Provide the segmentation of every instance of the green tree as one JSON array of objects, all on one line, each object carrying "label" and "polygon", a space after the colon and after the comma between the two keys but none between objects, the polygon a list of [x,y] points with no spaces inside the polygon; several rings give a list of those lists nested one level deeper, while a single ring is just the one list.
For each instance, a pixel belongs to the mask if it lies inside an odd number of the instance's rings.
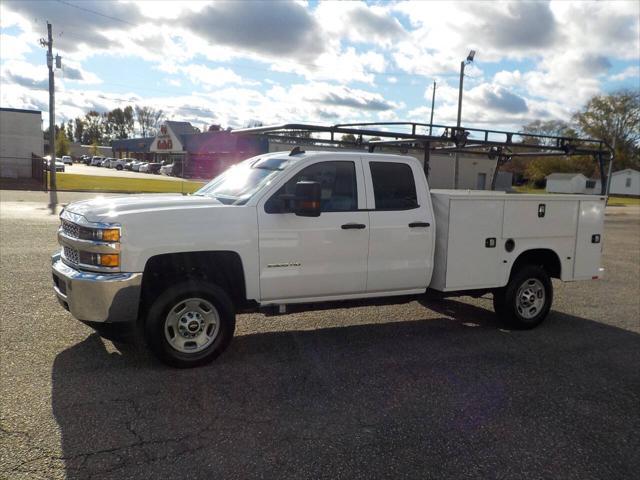
[{"label": "green tree", "polygon": [[70,143],[65,131],[62,127],[58,132],[56,139],[56,147],[55,149],[56,153],[56,157],[60,157],[65,155],[69,155],[70,149]]},{"label": "green tree", "polygon": [[348,134],[343,134],[341,137],[341,141],[347,143],[356,143],[356,136],[350,133]]},{"label": "green tree", "polygon": [[73,121],[71,120],[69,120],[66,125],[66,132],[67,138],[71,144],[74,140],[73,131]]},{"label": "green tree", "polygon": [[98,153],[98,147],[99,145],[97,141],[95,141],[91,144],[90,151],[92,155],[92,156],[96,156]]},{"label": "green tree", "polygon": [[86,114],[84,120],[83,139],[82,143],[85,144],[94,144],[92,143],[102,144],[104,139],[104,117],[99,112],[92,110]]},{"label": "green tree", "polygon": [[639,150],[640,136],[640,90],[622,90],[609,95],[601,95],[593,97],[587,104],[582,111],[576,113],[573,118],[581,132],[589,137],[605,140],[611,147],[615,146],[615,163],[616,169],[631,168],[640,168],[640,154]]},{"label": "green tree", "polygon": [[74,137],[76,142],[81,143],[83,142],[84,124],[84,122],[82,118],[78,117],[74,120],[75,128],[74,133]]},{"label": "green tree", "polygon": [[123,139],[128,138],[133,135],[134,127],[134,115],[132,106],[127,106],[125,109],[117,108],[107,113],[105,119],[105,130],[107,131],[110,138]]}]

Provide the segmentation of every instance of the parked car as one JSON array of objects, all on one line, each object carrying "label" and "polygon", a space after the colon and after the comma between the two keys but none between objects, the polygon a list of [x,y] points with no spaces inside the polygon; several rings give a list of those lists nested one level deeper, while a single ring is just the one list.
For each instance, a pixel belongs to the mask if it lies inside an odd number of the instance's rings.
[{"label": "parked car", "polygon": [[147,169],[147,173],[154,174],[159,174],[161,169],[162,165],[161,163],[149,163]]},{"label": "parked car", "polygon": [[100,156],[93,156],[91,159],[90,165],[100,167],[102,162],[104,159],[104,157]]},{"label": "parked car", "polygon": [[[55,171],[58,172],[65,172],[65,165],[61,158],[56,158],[55,163]],[[43,161],[45,171],[50,171],[50,166],[49,164],[50,160],[45,158]]]},{"label": "parked car", "polygon": [[149,163],[145,162],[144,162],[140,164],[137,171],[141,172],[142,173],[146,173],[148,170]]},{"label": "parked car", "polygon": [[108,158],[104,158],[100,166],[106,168],[110,168],[107,166],[109,166],[111,159],[110,157],[106,157]]},{"label": "parked car", "polygon": [[108,168],[113,168],[117,170],[123,170],[127,164],[129,159],[124,158],[122,159],[111,158],[109,163]]},{"label": "parked car", "polygon": [[87,155],[83,155],[81,158],[81,163],[85,164],[86,165],[90,165],[91,161],[91,157]]},{"label": "parked car", "polygon": [[131,163],[131,165],[130,170],[138,172],[140,167],[144,162],[143,161],[135,160]]},{"label": "parked car", "polygon": [[72,157],[67,155],[64,155],[61,160],[66,165],[72,165],[73,163]]},{"label": "parked car", "polygon": [[[451,296],[492,294],[495,313],[514,329],[532,329],[548,316],[553,296],[552,276],[562,281],[593,280],[602,277],[601,255],[606,197],[597,195],[513,195],[497,192],[462,190],[430,190],[422,165],[415,157],[359,152],[300,151],[298,147],[289,153],[279,152],[253,157],[223,173],[192,196],[161,195],[112,197],[102,202],[70,203],[60,216],[62,225],[58,238],[63,249],[52,258],[54,290],[62,306],[75,317],[105,331],[116,321],[141,326],[150,349],[169,366],[192,367],[212,361],[229,345],[234,334],[236,310],[278,307],[283,314],[288,304],[385,297],[414,295],[422,300],[428,288]],[[86,241],[76,232],[93,232],[112,243]]]},{"label": "parked car", "polygon": [[174,171],[174,165],[173,163],[161,166],[160,170],[160,174],[169,176],[173,176],[174,174],[173,169]]}]

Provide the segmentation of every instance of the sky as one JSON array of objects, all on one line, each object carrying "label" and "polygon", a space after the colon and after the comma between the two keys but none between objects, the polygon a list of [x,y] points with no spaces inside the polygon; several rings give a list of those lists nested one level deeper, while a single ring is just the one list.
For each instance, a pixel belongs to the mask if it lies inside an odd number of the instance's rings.
[{"label": "sky", "polygon": [[56,70],[56,122],[66,121],[94,110],[102,112],[129,105],[147,105],[164,110],[166,119],[188,121],[200,128],[213,124],[236,128],[259,122],[266,124],[297,122],[330,124],[351,122],[402,121],[429,122],[433,84],[436,80],[435,124],[456,125],[460,63],[472,48],[478,52],[465,71],[462,120],[464,126],[511,130],[535,120],[569,120],[593,95],[640,88],[640,1],[465,2],[306,2],[104,1],[22,1],[2,0],[0,7],[0,106],[41,110],[48,124],[48,79],[45,51],[38,40],[46,35],[46,21],[53,24],[54,52],[62,56],[63,69]]}]

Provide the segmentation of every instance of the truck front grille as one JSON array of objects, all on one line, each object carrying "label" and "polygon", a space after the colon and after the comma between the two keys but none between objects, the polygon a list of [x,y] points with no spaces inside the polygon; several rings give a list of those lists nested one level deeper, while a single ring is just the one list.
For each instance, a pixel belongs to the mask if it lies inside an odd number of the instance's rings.
[{"label": "truck front grille", "polygon": [[64,257],[67,261],[77,265],[79,262],[79,252],[75,249],[64,245],[63,249]]},{"label": "truck front grille", "polygon": [[64,220],[62,220],[62,229],[65,234],[71,237],[76,238],[80,238],[80,227],[77,225],[71,222]]}]

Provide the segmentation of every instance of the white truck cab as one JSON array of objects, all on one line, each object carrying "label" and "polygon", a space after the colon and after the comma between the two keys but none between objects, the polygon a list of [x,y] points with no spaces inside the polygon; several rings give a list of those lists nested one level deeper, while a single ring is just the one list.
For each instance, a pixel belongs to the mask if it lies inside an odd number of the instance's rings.
[{"label": "white truck cab", "polygon": [[526,195],[470,191],[430,191],[421,163],[415,157],[347,151],[302,151],[297,148],[291,151],[255,156],[231,168],[192,195],[147,195],[103,198],[69,204],[62,213],[58,238],[63,250],[53,257],[54,290],[61,303],[74,316],[101,331],[122,324],[137,324],[155,355],[170,365],[187,368],[213,360],[230,343],[235,327],[235,312],[270,306],[423,294],[429,288],[451,295],[493,293],[496,312],[515,328],[532,328],[543,321],[552,305],[552,277],[567,281],[601,277],[600,261],[605,197],[580,195]]}]

